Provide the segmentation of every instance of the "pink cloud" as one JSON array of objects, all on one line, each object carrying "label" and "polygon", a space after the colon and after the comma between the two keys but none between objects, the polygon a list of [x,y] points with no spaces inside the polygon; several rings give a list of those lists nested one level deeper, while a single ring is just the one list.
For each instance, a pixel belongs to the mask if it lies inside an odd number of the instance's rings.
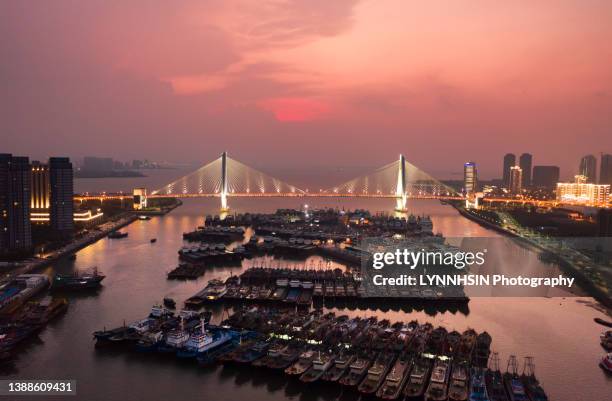
[{"label": "pink cloud", "polygon": [[278,121],[287,122],[295,122],[317,120],[325,117],[329,115],[331,111],[330,105],[320,100],[307,98],[274,98],[272,99],[265,99],[258,104],[261,109],[272,112]]}]

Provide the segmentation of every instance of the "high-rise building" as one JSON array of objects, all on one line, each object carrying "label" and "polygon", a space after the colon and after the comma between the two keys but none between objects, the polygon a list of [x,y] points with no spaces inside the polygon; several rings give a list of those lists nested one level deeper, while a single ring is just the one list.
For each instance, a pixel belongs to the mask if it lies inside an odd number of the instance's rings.
[{"label": "high-rise building", "polygon": [[30,204],[31,172],[28,158],[13,156],[9,154],[0,154],[0,252],[21,251],[28,251],[32,246],[30,216]]},{"label": "high-rise building", "polygon": [[595,156],[591,155],[587,155],[582,157],[579,165],[579,173],[577,174],[587,177],[587,183],[596,183],[596,165],[597,161]]},{"label": "high-rise building", "polygon": [[516,165],[516,156],[513,154],[509,153],[504,156],[503,161],[503,173],[502,177],[503,184],[505,188],[509,188],[510,184],[510,168]]},{"label": "high-rise building", "polygon": [[510,180],[509,189],[511,193],[517,194],[521,192],[522,186],[522,169],[518,166],[514,166],[510,167]]},{"label": "high-rise building", "polygon": [[34,213],[48,211],[50,204],[50,193],[49,170],[48,166],[37,161],[32,161],[31,166],[31,212]]},{"label": "high-rise building", "polygon": [[534,166],[532,172],[532,186],[536,188],[551,190],[555,189],[556,185],[559,181],[560,173],[560,168],[557,166]]},{"label": "high-rise building", "polygon": [[607,205],[610,191],[610,184],[595,184],[586,182],[588,178],[583,175],[576,175],[574,183],[557,183],[557,200],[560,201],[588,205]]},{"label": "high-rise building", "polygon": [[69,158],[63,157],[51,157],[49,161],[50,202],[50,218],[51,226],[56,232],[66,236],[71,235],[74,227],[73,218],[73,169]]},{"label": "high-rise building", "polygon": [[530,187],[532,178],[532,155],[528,153],[523,153],[519,158],[519,165],[522,171],[522,187]]},{"label": "high-rise building", "polygon": [[608,184],[612,185],[612,154],[602,154],[600,162],[600,169],[599,184]]},{"label": "high-rise building", "polygon": [[464,189],[466,194],[471,194],[477,191],[477,170],[475,162],[466,162],[464,165]]}]

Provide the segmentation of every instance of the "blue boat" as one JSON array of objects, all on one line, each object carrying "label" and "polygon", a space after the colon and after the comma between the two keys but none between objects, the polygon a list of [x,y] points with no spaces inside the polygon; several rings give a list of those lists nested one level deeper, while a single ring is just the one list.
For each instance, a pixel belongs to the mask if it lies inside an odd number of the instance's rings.
[{"label": "blue boat", "polygon": [[471,374],[470,391],[469,401],[489,401],[485,381],[484,368],[472,368]]},{"label": "blue boat", "polygon": [[182,358],[194,358],[201,354],[205,353],[221,346],[231,341],[235,337],[235,333],[225,329],[218,329],[208,332],[203,321],[199,327],[200,332],[192,334],[183,347],[177,350],[177,357]]}]

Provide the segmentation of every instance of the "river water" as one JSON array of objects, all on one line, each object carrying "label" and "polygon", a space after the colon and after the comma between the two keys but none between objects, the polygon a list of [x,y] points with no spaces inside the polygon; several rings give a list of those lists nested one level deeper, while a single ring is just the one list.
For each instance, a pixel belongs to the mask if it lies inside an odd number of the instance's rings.
[{"label": "river water", "polygon": [[[71,297],[71,304],[66,314],[52,322],[17,358],[13,365],[0,372],[0,376],[23,379],[73,379],[77,381],[77,396],[66,399],[93,400],[205,400],[234,401],[238,400],[277,401],[290,399],[309,400],[355,400],[359,395],[333,386],[316,385],[308,387],[274,372],[218,366],[205,369],[193,364],[151,355],[113,353],[96,351],[91,333],[104,327],[113,327],[145,317],[151,306],[166,296],[174,297],[179,304],[203,287],[209,279],[239,272],[240,268],[215,268],[196,281],[168,281],[165,273],[177,264],[177,250],[182,244],[182,233],[202,224],[204,215],[215,213],[219,205],[215,199],[192,199],[166,216],[135,222],[124,229],[130,236],[121,240],[103,239],[80,251],[75,261],[64,261],[48,269],[65,272],[96,266],[107,276],[100,291],[95,295]],[[429,310],[407,313],[399,311],[340,311],[347,314],[365,316],[372,314],[395,321],[416,319],[462,331],[470,326],[479,332],[486,330],[493,336],[492,348],[500,353],[503,368],[510,354],[535,356],[536,373],[553,401],[607,401],[612,393],[612,380],[596,365],[604,352],[598,343],[603,327],[592,322],[595,317],[605,317],[591,297],[474,297],[463,310],[437,312]],[[462,217],[452,208],[433,201],[415,201],[409,206],[414,214],[431,214],[435,231],[450,237],[496,237],[497,234]],[[232,199],[230,205],[236,212],[249,211],[268,212],[280,207],[300,207],[300,199]],[[393,204],[390,200],[342,200],[310,200],[311,207],[336,206],[349,209],[366,208],[372,211],[392,210]],[[527,264],[548,274],[557,268],[541,264],[535,253],[507,240],[507,249],[514,257],[511,264],[519,268]],[[107,190],[117,190],[116,184],[107,180],[78,182],[77,191],[96,190],[96,186],[104,184]],[[221,307],[215,307],[214,319],[221,320]],[[150,244],[150,238],[158,238],[156,243]],[[62,399],[53,395],[44,399]],[[127,191],[131,184],[122,182]],[[173,173],[164,172],[163,179]]]}]

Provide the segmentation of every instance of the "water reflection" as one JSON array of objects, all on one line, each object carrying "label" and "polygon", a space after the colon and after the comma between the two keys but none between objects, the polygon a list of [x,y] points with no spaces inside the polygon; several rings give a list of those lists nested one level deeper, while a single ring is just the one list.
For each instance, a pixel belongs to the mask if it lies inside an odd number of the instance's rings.
[{"label": "water reflection", "polygon": [[[218,206],[214,199],[185,200],[184,205],[168,215],[134,223],[124,229],[130,236],[117,240],[104,239],[80,251],[75,261],[63,260],[52,268],[63,273],[97,266],[106,276],[102,290],[92,295],[70,295],[71,304],[67,312],[41,333],[39,342],[29,344],[10,367],[0,373],[7,378],[42,378],[77,379],[78,396],[70,400],[103,401],[132,399],[198,401],[204,399],[227,401],[243,400],[278,401],[298,397],[302,400],[355,400],[359,395],[334,387],[309,387],[305,390],[278,372],[217,366],[205,368],[156,355],[98,352],[93,348],[92,331],[140,319],[147,315],[152,304],[167,296],[174,298],[178,305],[202,288],[210,278],[224,278],[243,269],[221,267],[208,270],[204,276],[192,281],[166,280],[166,273],[178,263],[177,251],[183,244],[182,234],[202,224],[206,214],[214,213]],[[584,399],[605,400],[612,382],[597,366],[597,358],[603,353],[598,338],[602,328],[592,322],[593,317],[605,317],[603,313],[582,302],[591,302],[591,298],[473,298],[464,311],[460,307],[441,310],[429,305],[406,304],[376,305],[376,310],[361,309],[358,305],[347,305],[344,309],[332,304],[324,305],[348,316],[366,316],[374,314],[392,321],[417,319],[461,331],[471,327],[478,331],[487,330],[493,337],[493,348],[500,352],[503,362],[510,354],[535,355],[538,375],[552,399],[572,401]],[[447,237],[499,237],[493,233],[461,217],[451,208],[432,201],[409,202],[413,214],[431,214],[435,231],[443,232]],[[277,208],[300,207],[299,199],[260,200],[232,199],[233,211],[271,211]],[[374,212],[391,208],[384,200],[349,200],[337,204],[323,198],[318,202],[310,202],[311,207],[332,206],[349,209],[367,208]],[[215,321],[221,320],[226,312],[220,304],[213,307]],[[537,263],[537,255],[527,249],[516,250],[533,259],[530,263]],[[158,239],[154,245],[149,242],[154,236]]]}]

